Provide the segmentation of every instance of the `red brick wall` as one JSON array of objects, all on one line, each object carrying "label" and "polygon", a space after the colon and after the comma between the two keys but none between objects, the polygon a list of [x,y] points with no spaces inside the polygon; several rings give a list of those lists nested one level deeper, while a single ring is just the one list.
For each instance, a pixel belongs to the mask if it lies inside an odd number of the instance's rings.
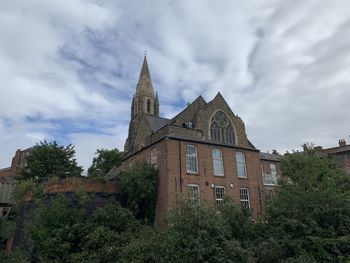
[{"label": "red brick wall", "polygon": [[[200,187],[200,197],[202,202],[207,202],[210,204],[215,204],[214,191],[211,184],[226,187],[226,195],[238,203],[240,203],[239,188],[249,188],[250,202],[253,215],[256,216],[262,212],[261,194],[262,188],[262,181],[260,175],[260,164],[259,153],[255,151],[229,148],[230,147],[220,147],[206,144],[183,142],[173,140],[168,142],[169,148],[169,156],[168,160],[169,172],[169,176],[170,180],[168,184],[170,200],[175,201],[176,189],[180,189],[180,172],[179,168],[181,165],[182,188],[182,195],[185,200],[188,196],[188,184],[198,184]],[[196,145],[197,149],[198,163],[198,174],[188,174],[186,170],[186,144]],[[224,172],[224,176],[214,176],[212,153],[213,148],[221,149],[223,154]],[[237,172],[235,155],[236,151],[244,152],[246,161],[247,175],[247,179],[237,177]],[[181,154],[181,164],[179,162],[179,143]],[[175,186],[175,180],[171,178],[176,178],[179,186]]]},{"label": "red brick wall", "polygon": [[[101,192],[108,193],[116,193],[120,192],[118,184],[114,182],[103,182],[99,181],[85,180],[74,178],[66,180],[55,182],[49,182],[44,184],[44,193],[64,193],[75,192],[80,189],[87,192],[92,193],[97,193]],[[27,192],[24,197],[24,201],[28,201],[32,200],[32,192]]]},{"label": "red brick wall", "polygon": [[[157,156],[158,162],[159,180],[159,184],[156,221],[158,226],[162,226],[164,223],[163,219],[168,209],[175,205],[177,199],[181,198],[186,200],[188,196],[187,188],[189,184],[198,184],[200,187],[200,194],[201,202],[215,203],[214,193],[212,188],[212,184],[226,187],[226,194],[238,203],[240,203],[239,189],[243,187],[249,189],[251,209],[253,215],[257,216],[262,213],[263,201],[263,188],[260,167],[260,161],[259,152],[251,150],[227,147],[219,147],[211,145],[199,143],[193,143],[171,139],[165,139],[151,147],[148,147],[128,158],[124,163],[124,168],[128,167],[131,160],[135,161],[140,160],[150,162],[150,148],[157,147]],[[196,145],[198,157],[198,174],[194,175],[186,173],[186,144]],[[224,177],[214,176],[213,172],[212,149],[217,148],[222,149],[224,166]],[[235,154],[236,151],[244,152],[246,161],[247,173],[247,179],[238,178],[236,165]]]}]

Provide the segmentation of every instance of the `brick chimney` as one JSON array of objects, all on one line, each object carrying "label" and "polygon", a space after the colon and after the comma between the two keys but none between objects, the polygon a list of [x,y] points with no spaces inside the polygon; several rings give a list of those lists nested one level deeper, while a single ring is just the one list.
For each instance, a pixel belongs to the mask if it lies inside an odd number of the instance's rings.
[{"label": "brick chimney", "polygon": [[314,149],[316,152],[321,152],[323,149],[323,147],[321,146],[315,146]]},{"label": "brick chimney", "polygon": [[345,139],[341,139],[337,142],[339,143],[339,147],[341,147],[346,146],[346,142]]}]

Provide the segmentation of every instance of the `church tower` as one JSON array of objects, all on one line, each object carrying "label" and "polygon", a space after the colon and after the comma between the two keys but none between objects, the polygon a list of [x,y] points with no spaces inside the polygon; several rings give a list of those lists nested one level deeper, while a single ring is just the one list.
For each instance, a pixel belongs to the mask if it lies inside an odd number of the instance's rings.
[{"label": "church tower", "polygon": [[125,144],[124,150],[126,153],[134,151],[134,141],[137,129],[139,125],[142,114],[159,117],[159,105],[158,94],[155,95],[151,78],[150,72],[148,66],[146,55],[145,54],[138,82],[136,88],[136,92],[133,96],[131,107],[131,118],[129,126],[129,135],[127,140]]}]

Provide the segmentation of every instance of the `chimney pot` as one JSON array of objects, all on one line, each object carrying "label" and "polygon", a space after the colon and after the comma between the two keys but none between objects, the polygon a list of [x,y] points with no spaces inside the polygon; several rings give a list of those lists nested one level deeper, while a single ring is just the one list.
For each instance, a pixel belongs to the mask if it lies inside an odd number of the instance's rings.
[{"label": "chimney pot", "polygon": [[340,139],[339,142],[339,147],[341,147],[346,146],[346,142],[345,139]]}]

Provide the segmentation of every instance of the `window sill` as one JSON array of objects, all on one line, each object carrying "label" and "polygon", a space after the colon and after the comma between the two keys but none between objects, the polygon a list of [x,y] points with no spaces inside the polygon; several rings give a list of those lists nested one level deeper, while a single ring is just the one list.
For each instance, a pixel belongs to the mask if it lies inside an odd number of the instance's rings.
[{"label": "window sill", "polygon": [[191,172],[187,171],[187,173],[186,171],[187,175],[199,175],[199,173],[197,172]]},{"label": "window sill", "polygon": [[215,175],[214,173],[214,177],[220,177],[224,178],[226,176],[224,175]]},{"label": "window sill", "polygon": [[238,177],[236,178],[241,179],[248,180],[248,177]]}]

